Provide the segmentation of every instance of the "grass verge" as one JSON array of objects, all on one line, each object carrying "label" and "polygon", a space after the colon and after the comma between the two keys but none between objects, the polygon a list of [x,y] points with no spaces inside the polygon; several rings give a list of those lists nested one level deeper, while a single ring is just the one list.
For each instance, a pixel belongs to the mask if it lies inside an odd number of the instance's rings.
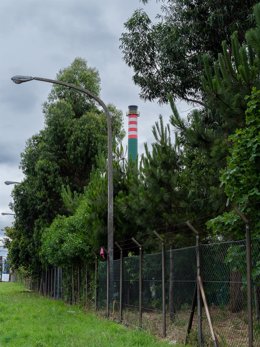
[{"label": "grass verge", "polygon": [[167,342],[159,341],[145,332],[137,330],[131,330],[123,326],[110,321],[99,319],[94,313],[85,313],[79,308],[75,306],[69,306],[60,301],[50,300],[33,293],[27,291],[22,285],[15,283],[5,283],[3,281],[0,285],[0,346],[17,347],[131,347],[165,347],[170,345]]}]

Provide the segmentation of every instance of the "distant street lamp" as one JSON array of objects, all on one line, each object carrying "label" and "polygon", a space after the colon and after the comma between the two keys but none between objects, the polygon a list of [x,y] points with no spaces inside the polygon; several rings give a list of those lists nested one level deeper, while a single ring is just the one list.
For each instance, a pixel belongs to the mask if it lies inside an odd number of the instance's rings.
[{"label": "distant street lamp", "polygon": [[12,181],[6,181],[4,182],[6,185],[19,184],[20,184],[20,182]]},{"label": "distant street lamp", "polygon": [[15,215],[15,213],[8,213],[2,212],[1,215]]},{"label": "distant street lamp", "polygon": [[114,254],[113,250],[114,242],[113,219],[113,165],[112,160],[113,156],[112,149],[112,124],[111,115],[105,103],[97,96],[90,91],[84,88],[62,81],[39,77],[25,76],[18,75],[11,78],[14,83],[19,84],[30,81],[34,80],[48,83],[61,85],[66,87],[77,91],[84,94],[93,99],[102,107],[107,117],[107,126],[108,148],[108,166],[107,170],[108,178],[108,217],[107,221],[108,245],[108,254],[110,262],[112,268],[113,264]]}]

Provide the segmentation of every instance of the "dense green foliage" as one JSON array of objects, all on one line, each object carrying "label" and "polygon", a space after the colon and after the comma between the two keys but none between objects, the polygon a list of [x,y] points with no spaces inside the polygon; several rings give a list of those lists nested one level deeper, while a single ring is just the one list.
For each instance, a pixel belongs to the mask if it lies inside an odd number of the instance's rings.
[{"label": "dense green foliage", "polygon": [[41,252],[43,259],[48,264],[59,266],[84,263],[93,258],[93,254],[98,248],[99,244],[105,244],[107,200],[106,199],[107,187],[106,180],[97,169],[91,176],[90,181],[85,192],[82,196],[80,201],[73,215],[69,216],[57,216],[49,227],[44,230],[42,237],[42,243]]},{"label": "dense green foliage", "polygon": [[[235,134],[230,136],[230,140],[232,144],[227,162],[227,166],[222,172],[221,181],[224,186],[225,192],[228,198],[228,203],[232,206],[236,207],[245,214],[250,223],[253,236],[258,236],[260,228],[260,147],[260,91],[254,88],[251,96],[247,98],[248,106],[246,113],[246,126],[242,129],[238,129]],[[208,224],[217,235],[231,235],[239,238],[243,238],[243,228],[241,228],[242,221],[235,211],[231,211],[223,214],[210,221]]]},{"label": "dense green foliage", "polygon": [[[162,0],[161,13],[154,24],[144,10],[137,10],[125,24],[126,31],[121,35],[121,48],[125,62],[134,69],[133,81],[142,89],[140,95],[144,98],[150,100],[158,99],[163,102],[167,102],[169,94],[176,98],[181,98],[190,101],[201,102],[201,84],[200,77],[203,70],[202,57],[206,52],[212,59],[216,59],[221,49],[221,44],[223,40],[230,42],[230,36],[234,31],[238,31],[240,41],[244,40],[244,34],[252,25],[252,7],[258,1],[223,0],[219,1],[209,0],[198,1],[190,0]],[[141,1],[145,3],[149,1]]]}]

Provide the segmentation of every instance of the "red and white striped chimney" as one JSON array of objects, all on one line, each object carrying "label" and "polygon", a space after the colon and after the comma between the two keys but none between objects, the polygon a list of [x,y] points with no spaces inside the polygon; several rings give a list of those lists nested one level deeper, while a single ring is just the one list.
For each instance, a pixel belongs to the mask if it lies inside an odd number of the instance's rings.
[{"label": "red and white striped chimney", "polygon": [[129,107],[128,105],[128,115],[127,113],[128,119],[128,160],[136,161],[138,152],[138,116],[139,118],[138,110],[138,106],[134,105],[130,105]]}]

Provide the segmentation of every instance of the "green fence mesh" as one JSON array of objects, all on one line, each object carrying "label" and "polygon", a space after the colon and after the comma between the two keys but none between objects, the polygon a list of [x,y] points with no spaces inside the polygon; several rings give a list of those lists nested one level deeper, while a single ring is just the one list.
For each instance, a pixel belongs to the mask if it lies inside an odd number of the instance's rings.
[{"label": "green fence mesh", "polygon": [[[248,346],[248,320],[246,262],[246,241],[232,241],[199,245],[200,263],[200,270],[207,303],[214,332],[220,346]],[[165,254],[165,284],[167,336],[172,341],[185,342],[187,335],[188,325],[191,317],[192,303],[195,302],[193,319],[188,339],[190,343],[197,343],[198,329],[198,320],[196,284],[197,268],[197,247],[187,247],[187,248],[167,250]],[[142,327],[162,336],[163,327],[162,284],[162,253],[142,255],[142,308],[141,312],[142,322]],[[139,306],[140,294],[140,258],[138,254],[130,257],[123,257],[122,296],[123,320],[125,324],[137,326],[140,324],[140,310]],[[259,334],[260,276],[260,240],[252,240],[252,275],[253,294],[252,303],[254,323],[254,340],[255,346],[260,346]],[[120,260],[115,260],[113,267],[113,286],[110,298],[110,314],[112,318],[120,320]],[[99,273],[98,300],[100,309],[104,309],[106,305],[106,263],[99,263]],[[202,307],[202,331],[204,346],[212,346],[212,339],[208,320],[206,314],[205,307]]]},{"label": "green fence mesh", "polygon": [[[226,346],[237,347],[248,346],[248,313],[246,241],[231,241],[211,244],[201,244],[197,247],[190,247],[179,249],[170,249],[165,252],[165,262],[162,261],[162,253],[134,255],[115,260],[110,266],[110,279],[109,314],[110,318],[134,326],[139,326],[161,336],[164,332],[163,299],[165,293],[165,303],[167,338],[173,343],[178,342],[183,343],[187,341],[191,344],[196,346],[198,342],[199,318],[199,313],[197,309],[197,289],[198,253],[200,257],[200,273],[211,320],[214,332],[220,346]],[[50,267],[43,270],[39,279],[27,281],[30,286],[45,295],[71,303],[81,304],[87,307],[89,302],[102,316],[107,314],[107,262],[102,260],[98,264],[98,271],[94,277],[94,266],[88,270],[85,265],[56,268]],[[260,347],[260,240],[255,238],[252,242],[252,295],[253,329],[254,347]],[[202,333],[204,346],[213,346],[212,338],[205,306],[202,304]],[[163,283],[163,272],[166,276]],[[202,296],[198,297],[203,304]],[[122,307],[122,317],[119,313]]]}]

